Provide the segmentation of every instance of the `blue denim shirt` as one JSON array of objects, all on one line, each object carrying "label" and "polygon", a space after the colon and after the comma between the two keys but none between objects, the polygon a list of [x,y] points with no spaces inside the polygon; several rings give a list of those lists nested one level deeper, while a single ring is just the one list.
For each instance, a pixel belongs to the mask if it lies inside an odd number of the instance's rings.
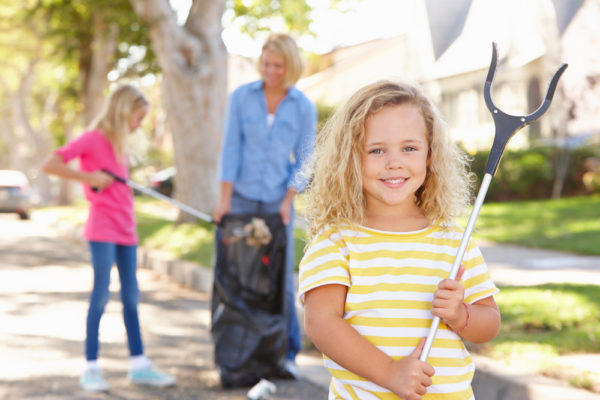
[{"label": "blue denim shirt", "polygon": [[268,128],[266,102],[261,80],[240,86],[232,93],[229,100],[221,155],[220,174],[221,181],[233,182],[234,191],[246,198],[251,200],[267,202],[279,201],[283,198],[288,188],[292,188],[299,192],[303,191],[307,179],[298,173],[313,152],[316,127],[316,109],[309,99],[294,86],[290,87],[288,93],[277,108],[273,124]]}]

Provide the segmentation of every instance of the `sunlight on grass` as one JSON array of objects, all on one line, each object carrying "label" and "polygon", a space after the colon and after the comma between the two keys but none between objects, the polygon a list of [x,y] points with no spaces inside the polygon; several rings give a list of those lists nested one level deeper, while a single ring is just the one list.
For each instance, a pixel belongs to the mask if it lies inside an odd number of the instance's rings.
[{"label": "sunlight on grass", "polygon": [[[492,203],[486,204],[482,207],[473,237],[486,239],[497,242],[518,244],[524,246],[567,251],[583,254],[600,255],[600,220],[597,213],[600,208],[600,195],[594,195],[552,200],[541,200],[522,202]],[[467,221],[466,217],[458,221],[464,227]]]},{"label": "sunlight on grass", "polygon": [[552,346],[538,343],[518,342],[508,342],[495,346],[487,355],[497,360],[500,360],[508,365],[513,365],[523,367],[525,366],[529,369],[537,371],[547,369],[555,365],[558,354]]},{"label": "sunlight on grass", "polygon": [[68,223],[80,226],[84,224],[88,216],[88,204],[85,200],[81,199],[76,201],[74,205],[66,206],[53,206],[38,208],[34,209],[35,218],[42,220],[52,219],[61,223]]},{"label": "sunlight on grass", "polygon": [[151,248],[165,251],[177,257],[196,262],[206,267],[212,267],[212,260],[214,241],[214,233],[210,230],[201,228],[194,224],[184,224],[176,225],[170,224],[161,227],[145,239],[143,244]]},{"label": "sunlight on grass", "polygon": [[565,380],[574,386],[585,388],[600,387],[600,376],[587,373],[584,378],[583,371],[573,372],[566,368],[562,356],[574,353],[600,353],[600,292],[596,285],[564,284],[547,284],[530,287],[500,287],[501,291],[495,297],[502,316],[501,331],[494,340],[475,350],[515,368],[524,368],[530,371]]},{"label": "sunlight on grass", "polygon": [[600,292],[597,286],[591,285],[565,284],[549,284],[531,287],[502,287],[500,293],[495,298],[502,316],[501,330],[497,338],[486,346],[486,352],[506,352],[504,349],[513,345],[526,343],[546,349],[550,349],[552,354],[564,354],[572,352],[586,352],[595,353],[600,352],[600,326],[597,322],[600,318]]},{"label": "sunlight on grass", "polygon": [[145,197],[135,197],[135,207],[136,213],[142,213],[159,216],[170,221],[175,221],[178,213],[178,211],[175,207],[168,203],[163,201],[159,201]]},{"label": "sunlight on grass", "polygon": [[176,257],[186,260],[196,262],[205,267],[212,267],[212,260],[214,249],[214,233],[212,225],[203,222],[199,222],[195,224],[188,223],[176,224],[169,219],[164,218],[162,211],[157,217],[156,213],[157,209],[148,204],[143,207],[143,209],[152,211],[150,213],[141,211],[136,206],[138,223],[138,233],[140,240],[140,245],[149,248],[164,251]]},{"label": "sunlight on grass", "polygon": [[507,327],[504,329],[513,329],[517,327],[524,329],[553,329],[557,330],[582,324],[588,319],[597,317],[599,313],[597,305],[592,303],[582,294],[562,291],[556,288],[537,288],[521,288],[517,290],[506,288],[495,297],[501,309],[506,310],[503,314],[503,321]]}]

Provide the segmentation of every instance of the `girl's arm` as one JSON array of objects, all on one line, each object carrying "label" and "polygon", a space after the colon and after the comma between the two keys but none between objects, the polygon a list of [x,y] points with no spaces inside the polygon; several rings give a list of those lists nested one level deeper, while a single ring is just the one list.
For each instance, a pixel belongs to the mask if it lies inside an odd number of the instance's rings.
[{"label": "girl's arm", "polygon": [[447,279],[440,282],[438,289],[434,294],[434,299],[432,305],[432,314],[441,318],[442,321],[466,340],[472,343],[485,343],[495,338],[498,333],[500,325],[500,313],[493,297],[492,296],[479,300],[472,304],[465,305],[464,300],[464,288],[460,282],[465,269],[462,265],[455,280]]},{"label": "girl's arm", "polygon": [[103,189],[111,184],[114,179],[109,175],[101,171],[87,172],[82,171],[72,168],[66,163],[64,163],[62,158],[59,154],[54,154],[43,164],[42,169],[45,173],[59,176],[63,178],[79,181],[87,184],[91,187]]},{"label": "girl's arm", "polygon": [[490,341],[495,338],[499,331],[500,323],[500,313],[492,295],[467,306],[469,309],[469,320],[467,325],[459,335],[471,343],[484,343]]},{"label": "girl's arm", "polygon": [[380,386],[385,387],[406,400],[420,399],[430,385],[434,370],[432,366],[418,359],[424,344],[424,339],[411,355],[398,361],[394,360],[363,337],[342,318],[343,314],[347,288],[343,285],[329,284],[308,291],[305,295],[305,328],[308,335],[319,350],[338,364],[350,371]]}]

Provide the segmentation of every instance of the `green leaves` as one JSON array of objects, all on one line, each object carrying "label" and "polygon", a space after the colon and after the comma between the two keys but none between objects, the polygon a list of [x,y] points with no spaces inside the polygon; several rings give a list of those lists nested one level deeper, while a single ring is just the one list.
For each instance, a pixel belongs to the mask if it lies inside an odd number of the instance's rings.
[{"label": "green leaves", "polygon": [[240,24],[240,31],[254,37],[259,31],[280,30],[283,25],[289,32],[305,33],[309,31],[309,26],[312,21],[310,14],[311,8],[306,1],[288,0],[229,0],[227,5],[233,12],[228,23],[232,24],[235,19],[239,19],[236,25]]}]

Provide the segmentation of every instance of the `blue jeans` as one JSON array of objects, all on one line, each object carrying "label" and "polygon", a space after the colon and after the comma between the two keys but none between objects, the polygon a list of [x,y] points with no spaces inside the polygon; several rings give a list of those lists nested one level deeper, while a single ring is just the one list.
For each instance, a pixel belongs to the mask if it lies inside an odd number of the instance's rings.
[{"label": "blue jeans", "polygon": [[[294,272],[293,266],[294,254],[294,232],[293,223],[295,215],[294,209],[292,204],[290,223],[286,227],[286,261],[285,290],[288,313],[288,342],[287,359],[294,361],[297,354],[301,348],[301,339],[300,330],[295,307]],[[234,192],[231,201],[231,214],[262,213],[278,213],[282,201],[266,203],[246,199]]]},{"label": "blue jeans", "polygon": [[86,327],[86,338],[85,345],[86,359],[89,361],[97,359],[99,346],[98,340],[99,324],[106,305],[110,297],[109,287],[110,281],[110,273],[115,261],[118,269],[121,287],[121,299],[123,307],[123,316],[127,334],[130,354],[134,356],[143,354],[143,346],[141,337],[137,307],[139,300],[139,292],[136,275],[137,265],[137,245],[126,246],[113,243],[90,241],[89,244],[94,275],[93,289],[90,298]]}]

